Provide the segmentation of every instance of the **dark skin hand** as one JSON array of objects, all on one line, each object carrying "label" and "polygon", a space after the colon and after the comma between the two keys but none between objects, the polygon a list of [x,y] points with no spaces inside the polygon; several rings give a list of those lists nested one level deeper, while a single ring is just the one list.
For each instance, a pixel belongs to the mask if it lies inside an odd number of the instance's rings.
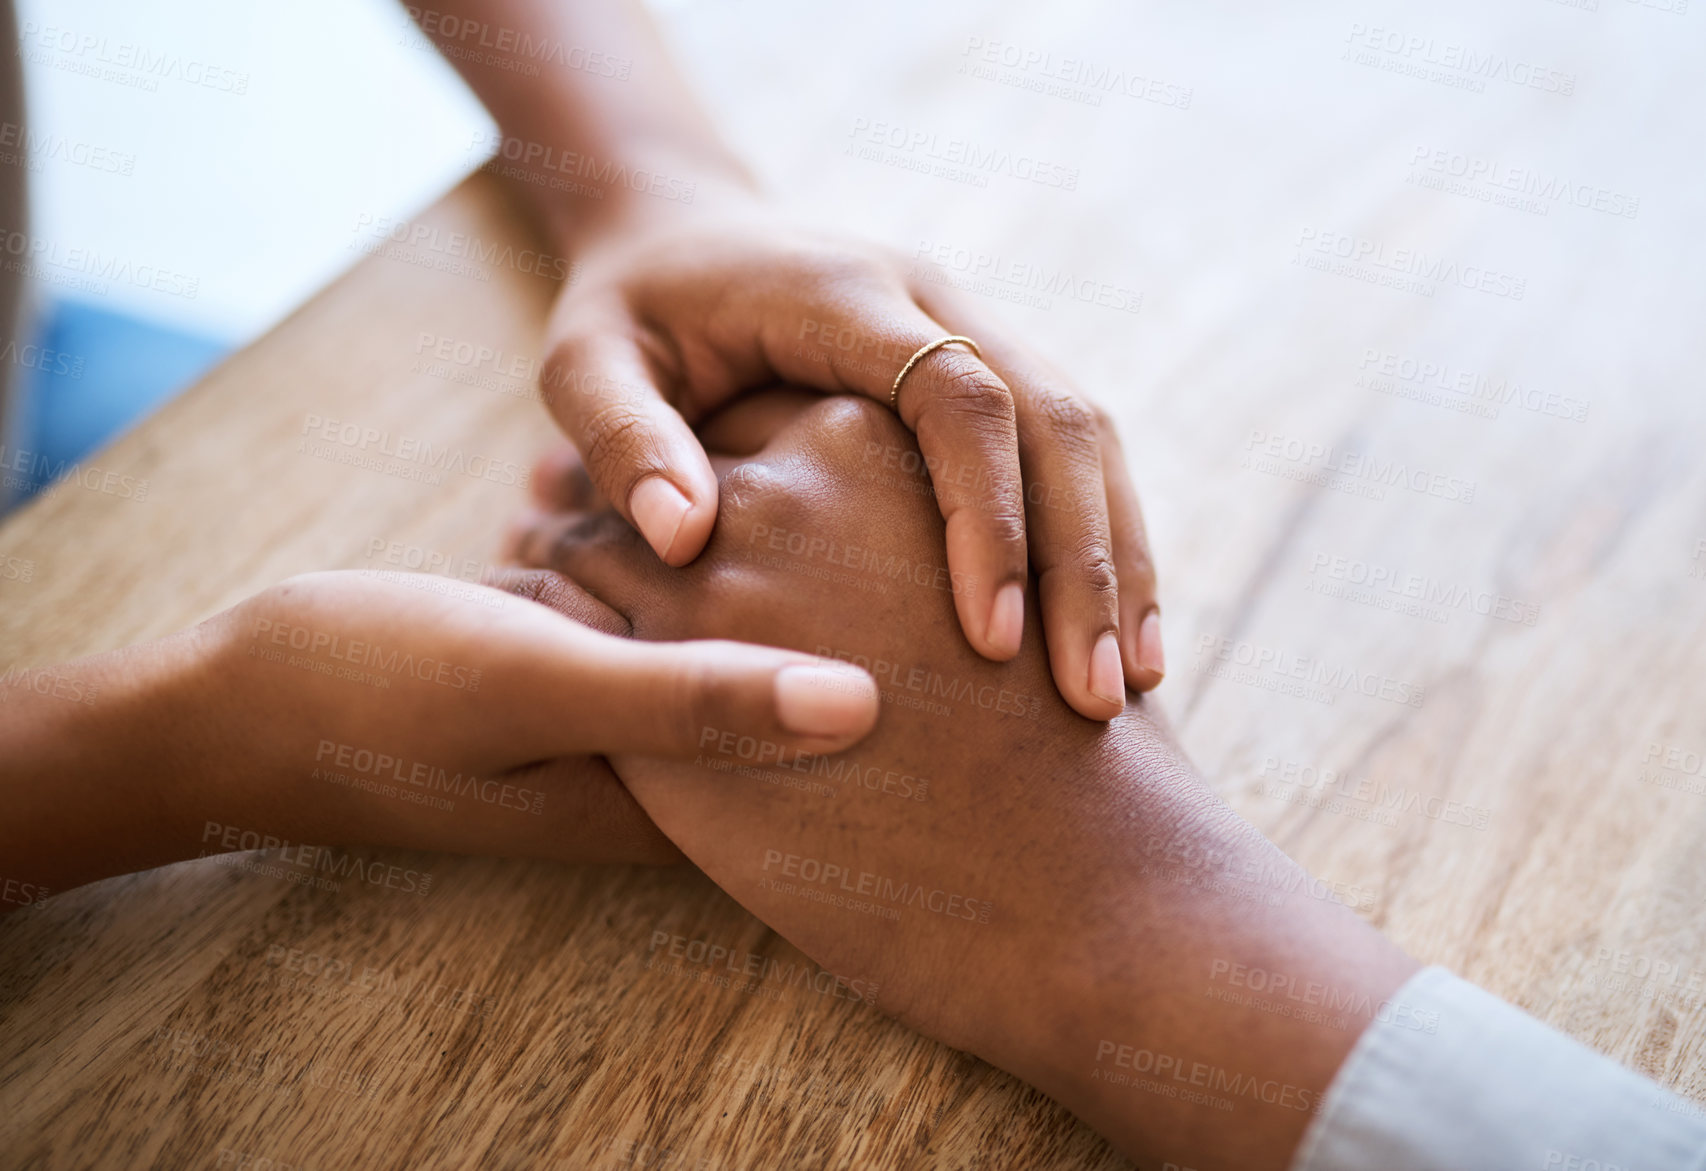
[{"label": "dark skin hand", "polygon": [[[853,399],[809,400],[785,390],[743,401],[710,422],[701,433],[721,478],[719,520],[705,553],[688,567],[670,570],[567,462],[558,463],[552,507],[524,520],[514,544],[524,563],[569,575],[646,639],[739,638],[860,662],[873,669],[884,698],[876,731],[844,755],[810,759],[706,725],[694,763],[613,756],[621,778],[663,832],[736,899],[832,972],[878,984],[878,1006],[920,1031],[985,1058],[1053,1094],[1137,1159],[1205,1167],[1284,1167],[1358,1031],[1301,1023],[1206,999],[1208,975],[1215,961],[1247,963],[1384,997],[1399,986],[1416,964],[1331,898],[1203,785],[1170,738],[1150,700],[1137,698],[1108,726],[1080,717],[1058,696],[1035,621],[1013,662],[989,663],[959,637],[942,528],[927,481],[866,457],[911,438],[884,408]],[[1274,1094],[1239,1101],[1237,1115],[1109,1082],[1122,1054],[1143,1050]],[[519,578],[537,592],[538,573]]]}]

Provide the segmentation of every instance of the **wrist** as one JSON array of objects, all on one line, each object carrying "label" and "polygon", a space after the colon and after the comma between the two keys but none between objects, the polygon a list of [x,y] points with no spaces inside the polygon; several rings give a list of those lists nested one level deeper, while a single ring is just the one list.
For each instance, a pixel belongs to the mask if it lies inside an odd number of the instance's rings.
[{"label": "wrist", "polygon": [[30,686],[20,695],[15,688],[0,708],[0,738],[10,763],[2,794],[16,816],[7,820],[19,837],[0,831],[0,853],[12,867],[53,892],[186,857],[183,826],[207,780],[195,738],[216,721],[204,710],[201,683],[205,653],[199,633],[190,630],[132,648],[28,672]]},{"label": "wrist", "polygon": [[1072,870],[1095,877],[1077,889],[1056,889],[1058,908],[1000,963],[980,1054],[1052,1096],[1141,1163],[1285,1168],[1342,1062],[1383,1003],[1418,966],[1217,799],[1153,724],[1127,718],[1113,726],[1122,745],[1089,766],[1131,787],[1137,802],[1122,826],[1101,828],[1078,845],[1097,854],[1097,866]]},{"label": "wrist", "polygon": [[751,174],[732,156],[671,149],[646,153],[644,160],[588,166],[587,161],[565,154],[549,171],[541,166],[519,167],[499,157],[487,166],[517,183],[535,208],[547,239],[558,254],[574,258],[608,241],[662,229],[708,217],[745,214],[764,203],[764,195]]}]

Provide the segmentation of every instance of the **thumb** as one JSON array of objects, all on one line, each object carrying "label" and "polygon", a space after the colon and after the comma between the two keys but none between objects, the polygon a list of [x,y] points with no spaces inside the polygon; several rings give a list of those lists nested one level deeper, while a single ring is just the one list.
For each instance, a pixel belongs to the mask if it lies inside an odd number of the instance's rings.
[{"label": "thumb", "polygon": [[798,754],[838,752],[861,740],[877,722],[879,692],[872,677],[854,666],[790,651],[730,641],[647,643],[611,636],[583,627],[562,631],[566,638],[539,641],[530,649],[530,666],[513,678],[528,689],[511,710],[528,710],[549,753],[627,753],[656,756],[713,756],[751,765],[773,764]]}]

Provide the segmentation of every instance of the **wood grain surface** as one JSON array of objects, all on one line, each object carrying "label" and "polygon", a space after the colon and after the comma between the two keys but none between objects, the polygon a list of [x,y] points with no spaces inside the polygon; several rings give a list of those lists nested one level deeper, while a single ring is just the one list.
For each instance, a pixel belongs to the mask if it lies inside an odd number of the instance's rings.
[{"label": "wood grain surface", "polygon": [[[1119,419],[1160,562],[1170,674],[1160,694],[1187,747],[1225,798],[1395,939],[1682,1093],[1706,1101],[1706,638],[1706,423],[1700,50],[1706,13],[1650,2],[1318,6],[1300,13],[1178,4],[832,8],[750,0],[676,11],[668,30],[733,137],[798,208],[945,265],[956,281],[1069,371]],[[1101,1140],[1032,1090],[856,1006],[779,979],[721,988],[705,964],[670,962],[657,933],[795,963],[801,956],[695,874],[404,855],[393,860],[432,877],[427,892],[312,888],[264,855],[234,855],[100,883],[0,921],[0,1167],[587,1167],[1123,1167]],[[0,579],[0,665],[39,666],[173,631],[296,571],[380,565],[392,545],[484,563],[523,489],[454,471],[428,483],[404,460],[351,464],[350,449],[313,440],[314,419],[336,419],[526,467],[553,437],[529,377],[551,285],[501,263],[459,268],[439,245],[390,243],[356,231],[348,275],[0,528],[0,565],[28,563],[28,580]],[[432,238],[524,239],[495,179],[476,175],[417,218]],[[440,338],[502,353],[470,366],[429,360]]]}]

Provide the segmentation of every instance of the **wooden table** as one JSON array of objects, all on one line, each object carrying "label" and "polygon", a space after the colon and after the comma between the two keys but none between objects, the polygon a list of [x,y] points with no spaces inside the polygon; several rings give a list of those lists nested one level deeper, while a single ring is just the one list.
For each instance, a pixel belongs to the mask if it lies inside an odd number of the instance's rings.
[{"label": "wooden table", "polygon": [[[1118,15],[1008,6],[933,15],[921,30],[901,3],[813,12],[767,0],[677,15],[671,30],[736,136],[790,198],[871,235],[939,259],[1077,375],[1121,420],[1162,567],[1171,674],[1161,694],[1190,750],[1227,799],[1419,957],[1445,964],[1680,1092],[1706,1099],[1706,716],[1706,491],[1700,111],[1702,14],[1612,0],[1593,10],[1556,4],[1245,12],[1235,24],[1197,5]],[[792,950],[696,874],[407,856],[431,891],[311,890],[240,856],[247,870],[207,859],[69,892],[0,923],[0,1166],[594,1167],[1108,1167],[1124,1165],[1094,1134],[1013,1080],[847,1004],[790,989],[768,999],[652,964],[658,931],[779,957]],[[484,563],[520,489],[456,474],[425,484],[396,467],[353,467],[303,434],[317,417],[353,422],[526,465],[552,434],[528,386],[549,286],[509,267],[457,274],[432,245],[387,245],[87,466],[100,472],[31,505],[1,530],[0,665],[42,665],[172,631],[295,571],[380,565],[391,548]],[[493,179],[475,176],[417,219],[505,243],[520,233]],[[1060,183],[1028,182],[1000,151],[1050,162]],[[936,158],[963,137],[993,168]],[[502,356],[439,362],[440,339]]]}]

